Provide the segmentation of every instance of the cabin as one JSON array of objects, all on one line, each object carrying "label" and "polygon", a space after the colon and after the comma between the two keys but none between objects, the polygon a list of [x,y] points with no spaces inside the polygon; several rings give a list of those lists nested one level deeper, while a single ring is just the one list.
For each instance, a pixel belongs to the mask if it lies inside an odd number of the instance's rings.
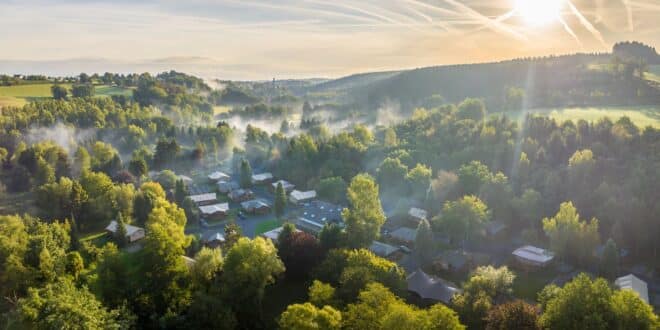
[{"label": "cabin", "polygon": [[289,198],[292,204],[298,205],[309,202],[316,198],[317,194],[316,195],[316,191],[312,190],[308,191],[303,191],[293,190],[290,194]]},{"label": "cabin", "polygon": [[400,243],[408,245],[412,245],[414,243],[416,236],[416,230],[411,228],[405,227],[400,227],[389,234],[391,239],[392,239]]},{"label": "cabin", "polygon": [[253,175],[251,179],[253,184],[257,185],[270,183],[272,182],[274,178],[272,174],[267,172],[266,173],[262,173]]},{"label": "cabin", "polygon": [[229,211],[229,203],[221,203],[219,204],[215,204],[211,205],[201,206],[199,208],[202,216],[208,219],[218,220],[226,217]]},{"label": "cabin", "polygon": [[[139,227],[130,225],[125,223],[126,235],[127,240],[131,243],[143,239],[145,236],[145,230]],[[116,234],[118,225],[117,221],[113,220],[105,229],[105,231],[112,235]]]},{"label": "cabin", "polygon": [[219,181],[218,183],[217,181],[218,191],[221,193],[226,194],[232,191],[240,188],[240,186],[237,182],[233,181]]},{"label": "cabin", "polygon": [[[269,239],[275,243],[278,241],[279,236],[283,229],[283,227],[282,226],[266,232],[265,232],[260,235],[261,236],[264,238],[265,238]],[[298,229],[295,229],[295,232],[302,232]]]},{"label": "cabin", "polygon": [[639,278],[632,274],[628,274],[628,275],[617,278],[614,283],[619,289],[624,290],[630,290],[634,292],[644,301],[648,304],[649,302],[648,292],[648,288],[647,283]]},{"label": "cabin", "polygon": [[219,232],[215,232],[202,236],[201,241],[204,245],[205,246],[211,248],[216,248],[221,246],[225,242],[225,238],[223,234]]},{"label": "cabin", "polygon": [[267,214],[270,212],[271,206],[266,202],[262,200],[258,199],[253,199],[251,200],[245,201],[241,203],[241,206],[242,210],[248,213],[255,214]]},{"label": "cabin", "polygon": [[236,189],[229,192],[228,197],[234,202],[243,202],[254,198],[254,192],[249,189]]},{"label": "cabin", "polygon": [[554,254],[547,250],[529,245],[514,250],[512,254],[514,255],[516,259],[520,264],[524,266],[539,267],[544,267],[551,263],[554,258]]},{"label": "cabin", "polygon": [[216,202],[217,198],[216,193],[206,193],[202,194],[192,195],[188,196],[197,206],[210,205]]},{"label": "cabin", "polygon": [[420,269],[418,269],[407,277],[407,284],[408,290],[423,299],[437,302],[441,302],[447,305],[449,305],[454,296],[461,293],[461,290],[454,284],[437,277],[429,275]]},{"label": "cabin", "polygon": [[214,172],[208,175],[209,182],[210,181],[215,183],[223,181],[228,181],[232,178],[229,175],[223,172],[217,171]]},{"label": "cabin", "polygon": [[302,230],[310,233],[316,235],[321,231],[326,224],[334,223],[339,225],[343,225],[342,215],[341,215],[343,208],[337,205],[323,201],[314,200],[309,203],[305,204],[296,219],[296,227]]},{"label": "cabin", "polygon": [[283,188],[285,191],[285,193],[289,193],[293,191],[295,189],[295,185],[287,181],[283,180],[278,180],[278,181],[271,183],[271,188],[273,192],[275,192],[277,188],[278,184],[282,183]]},{"label": "cabin", "polygon": [[427,220],[428,215],[428,211],[419,208],[413,207],[408,211],[408,216],[411,222],[415,224],[419,224],[422,220]]}]

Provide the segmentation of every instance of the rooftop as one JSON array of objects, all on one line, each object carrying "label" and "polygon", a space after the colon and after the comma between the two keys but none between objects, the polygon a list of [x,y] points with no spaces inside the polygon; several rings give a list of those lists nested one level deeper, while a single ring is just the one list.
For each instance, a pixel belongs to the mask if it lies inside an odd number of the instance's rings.
[{"label": "rooftop", "polygon": [[389,233],[391,237],[400,241],[408,242],[412,242],[415,240],[416,234],[416,230],[411,228],[403,227],[401,227]]},{"label": "rooftop", "polygon": [[[263,233],[262,232],[261,236],[272,240],[273,242],[277,241],[279,236],[283,229],[283,227],[282,226]],[[295,228],[295,232],[300,232],[300,230],[296,229]]]},{"label": "rooftop", "polygon": [[550,261],[554,258],[554,254],[548,250],[528,245],[519,248],[513,251],[513,255],[520,258],[540,263],[546,263]]},{"label": "rooftop", "polygon": [[241,203],[241,207],[245,209],[252,209],[262,207],[270,207],[270,206],[266,201],[259,199],[253,199]]},{"label": "rooftop", "polygon": [[422,299],[430,299],[443,302],[448,305],[455,294],[460,294],[461,290],[456,287],[453,283],[444,280],[427,274],[420,269],[419,269],[407,277],[408,290],[417,293]]},{"label": "rooftop", "polygon": [[[130,236],[134,234],[134,233],[138,231],[143,230],[143,228],[126,224],[125,223],[126,233],[129,237]],[[114,220],[110,222],[110,224],[104,229],[107,231],[114,233],[116,233],[117,229],[117,221]]]},{"label": "rooftop", "polygon": [[321,227],[328,222],[342,222],[342,218],[341,214],[343,209],[342,207],[334,204],[322,201],[316,200],[305,204],[299,217],[299,218],[314,222],[321,225]]},{"label": "rooftop", "polygon": [[295,190],[291,192],[290,196],[295,199],[299,201],[312,199],[316,198],[316,194],[317,195],[315,190],[305,191],[304,191]]},{"label": "rooftop", "polygon": [[388,244],[376,241],[373,241],[369,249],[371,251],[378,256],[383,257],[387,257],[391,255],[399,250],[399,248]]},{"label": "rooftop", "polygon": [[225,238],[223,234],[219,232],[212,232],[214,233],[206,234],[206,235],[202,237],[202,242],[206,243],[215,242],[224,242],[225,240]]},{"label": "rooftop", "polygon": [[261,181],[269,180],[273,178],[273,176],[271,173],[265,172],[267,173],[254,174],[252,177],[252,181],[258,182]]},{"label": "rooftop", "polygon": [[208,178],[211,180],[217,181],[226,180],[230,179],[230,176],[223,172],[217,171],[208,175]]},{"label": "rooftop", "polygon": [[227,203],[220,203],[218,204],[203,206],[198,207],[203,214],[213,214],[218,212],[222,212],[224,213],[229,211],[229,204]]},{"label": "rooftop", "polygon": [[428,213],[427,211],[422,209],[413,207],[414,208],[410,208],[408,215],[418,220],[427,219]]},{"label": "rooftop", "polygon": [[196,203],[212,201],[216,200],[217,198],[215,193],[203,193],[205,194],[191,195],[189,197],[192,201]]},{"label": "rooftop", "polygon": [[294,189],[295,187],[295,185],[287,181],[283,180],[279,180],[272,183],[273,190],[274,189],[276,189],[278,184],[281,183],[286,192]]}]

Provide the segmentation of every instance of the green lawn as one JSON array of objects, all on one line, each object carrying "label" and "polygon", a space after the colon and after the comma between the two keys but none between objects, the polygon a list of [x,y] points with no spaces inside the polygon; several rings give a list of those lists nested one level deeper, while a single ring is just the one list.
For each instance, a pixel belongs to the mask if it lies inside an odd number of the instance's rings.
[{"label": "green lawn", "polygon": [[[32,84],[25,84],[10,86],[0,86],[0,107],[5,106],[22,106],[31,101],[48,98],[52,98],[51,89],[52,83],[36,83]],[[132,89],[115,86],[101,85],[97,85],[95,88],[96,97],[108,97],[114,95],[119,95],[132,96]],[[71,89],[71,84],[61,84],[68,89]]]},{"label": "green lawn", "polygon": [[123,95],[128,97],[132,96],[132,89],[123,87],[103,85],[100,85],[95,87],[95,92],[96,96],[104,96]]},{"label": "green lawn", "polygon": [[259,236],[259,235],[279,227],[281,225],[278,219],[273,219],[271,220],[264,221],[258,224],[255,229],[255,236]]},{"label": "green lawn", "polygon": [[564,108],[544,109],[532,110],[532,112],[549,116],[559,121],[571,120],[576,121],[582,119],[591,122],[595,122],[604,117],[609,117],[613,122],[624,116],[629,117],[635,124],[641,128],[649,126],[660,128],[660,105],[656,106],[642,106],[620,107],[594,107],[572,108]]}]

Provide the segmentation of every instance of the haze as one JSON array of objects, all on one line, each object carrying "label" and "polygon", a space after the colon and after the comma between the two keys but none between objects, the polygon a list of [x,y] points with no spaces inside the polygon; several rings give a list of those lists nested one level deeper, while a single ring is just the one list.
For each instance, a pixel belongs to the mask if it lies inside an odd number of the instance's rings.
[{"label": "haze", "polygon": [[273,78],[336,77],[357,72],[410,68],[443,64],[485,62],[511,58],[580,52],[605,52],[617,41],[632,39],[653,44],[660,42],[660,29],[657,24],[660,13],[660,3],[649,0],[575,0],[562,6],[559,18],[535,25],[517,12],[515,0],[444,0],[316,1],[312,0],[258,1],[173,1],[159,0],[137,1],[90,1],[6,0],[1,2],[0,39],[3,49],[0,59],[0,71],[10,73],[45,73],[55,75],[76,74],[80,72],[125,72],[156,71],[174,68],[206,77],[219,77],[227,79],[268,79]]}]

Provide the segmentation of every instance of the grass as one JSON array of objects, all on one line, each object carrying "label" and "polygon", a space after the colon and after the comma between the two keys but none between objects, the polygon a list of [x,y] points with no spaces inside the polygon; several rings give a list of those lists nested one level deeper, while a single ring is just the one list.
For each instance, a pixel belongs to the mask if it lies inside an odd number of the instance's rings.
[{"label": "grass", "polygon": [[[23,84],[11,86],[0,86],[0,107],[7,106],[23,106],[29,102],[41,99],[52,98],[51,89],[52,83],[34,83],[32,84]],[[119,95],[132,96],[132,89],[115,86],[101,85],[97,85],[95,88],[96,97],[108,97],[114,95]],[[69,90],[71,89],[71,84],[61,84]]]},{"label": "grass", "polygon": [[660,128],[660,106],[642,106],[620,107],[593,107],[571,108],[561,108],[533,110],[534,113],[545,115],[553,118],[559,121],[571,120],[576,121],[582,119],[591,122],[595,122],[604,117],[608,117],[613,121],[617,120],[621,117],[626,116],[630,118],[635,124],[641,128],[648,126],[652,126],[656,128]]},{"label": "grass", "polygon": [[80,240],[82,242],[88,241],[95,245],[95,246],[100,247],[104,246],[110,239],[109,235],[104,231],[100,231],[102,232],[95,232],[89,233],[83,236]]},{"label": "grass", "polygon": [[132,90],[133,89],[116,86],[100,85],[95,87],[95,92],[96,96],[101,97],[107,97],[115,95],[123,95],[128,97],[132,96]]},{"label": "grass", "polygon": [[213,106],[214,114],[215,115],[217,115],[231,111],[233,109],[229,106]]},{"label": "grass", "polygon": [[280,227],[280,223],[278,219],[274,219],[270,220],[264,221],[258,224],[255,228],[255,236],[257,236],[274,229]]}]

